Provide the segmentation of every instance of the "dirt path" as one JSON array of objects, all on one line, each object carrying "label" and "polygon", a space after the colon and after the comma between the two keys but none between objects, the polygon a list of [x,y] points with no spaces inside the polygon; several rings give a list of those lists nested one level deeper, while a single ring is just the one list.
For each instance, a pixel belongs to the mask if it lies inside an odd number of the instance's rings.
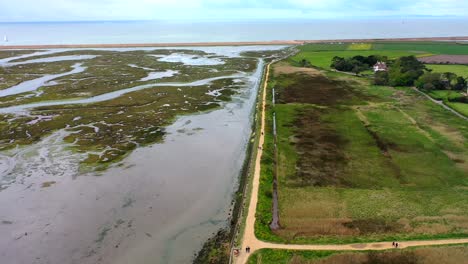
[{"label": "dirt path", "polygon": [[[243,236],[242,237],[242,244],[241,248],[244,249],[248,246],[251,248],[251,252],[263,248],[258,246],[260,242],[256,237],[254,233],[255,215],[257,206],[260,177],[261,158],[263,151],[264,136],[265,126],[265,117],[266,95],[266,90],[268,83],[270,71],[270,65],[273,63],[269,63],[266,67],[266,71],[265,78],[262,89],[263,89],[261,112],[261,126],[260,130],[261,132],[258,145],[262,147],[257,152],[255,163],[254,175],[252,183],[252,187],[250,201],[246,219],[246,222]],[[248,258],[248,253],[247,255],[244,250],[238,257],[234,259],[235,263],[246,263]]]},{"label": "dirt path", "polygon": [[[380,250],[393,249],[392,242],[381,242],[335,245],[303,245],[281,244],[270,243],[258,240],[255,235],[254,228],[256,217],[256,212],[260,179],[261,159],[263,151],[265,124],[266,91],[270,72],[270,66],[273,62],[266,65],[266,71],[265,78],[262,89],[261,124],[259,143],[260,148],[257,153],[256,158],[250,201],[247,214],[244,232],[242,237],[241,250],[239,256],[233,258],[234,263],[241,264],[247,263],[249,256],[257,250],[265,248],[278,249],[305,250],[334,250],[338,251],[345,250],[357,251],[364,250]],[[461,239],[430,240],[412,241],[398,241],[400,248],[404,248],[418,246],[426,246],[443,245],[468,243],[468,237]],[[245,247],[250,247],[250,253],[245,252]]]}]

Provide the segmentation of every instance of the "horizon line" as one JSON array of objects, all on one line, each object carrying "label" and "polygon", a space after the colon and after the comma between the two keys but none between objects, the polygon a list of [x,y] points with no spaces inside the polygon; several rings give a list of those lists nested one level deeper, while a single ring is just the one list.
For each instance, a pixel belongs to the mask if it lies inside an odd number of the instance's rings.
[{"label": "horizon line", "polygon": [[106,22],[110,23],[123,22],[207,22],[211,21],[215,22],[238,22],[277,21],[315,21],[332,20],[336,21],[343,20],[343,21],[350,20],[361,20],[368,19],[373,20],[396,19],[408,20],[413,19],[468,19],[468,15],[463,16],[451,15],[443,15],[439,16],[433,15],[395,15],[393,16],[370,16],[348,17],[339,18],[329,17],[307,18],[242,18],[244,19],[229,18],[224,19],[214,18],[181,19],[126,19],[98,20],[91,19],[89,20],[45,20],[5,21],[0,21],[0,24],[29,23],[87,23]]},{"label": "horizon line", "polygon": [[442,42],[444,41],[448,42],[453,41],[468,41],[468,36],[453,36],[451,37],[425,37],[391,38],[345,39],[334,39],[312,40],[284,40],[262,41],[216,42],[186,42],[164,43],[139,43],[117,44],[54,44],[46,45],[48,44],[32,45],[20,45],[0,46],[0,50],[23,49],[41,49],[80,48],[132,48],[155,47],[153,48],[162,47],[194,47],[217,46],[242,46],[265,45],[296,45],[324,43],[336,43],[340,42],[347,43],[362,42],[360,43],[377,42],[411,42],[438,41]]}]

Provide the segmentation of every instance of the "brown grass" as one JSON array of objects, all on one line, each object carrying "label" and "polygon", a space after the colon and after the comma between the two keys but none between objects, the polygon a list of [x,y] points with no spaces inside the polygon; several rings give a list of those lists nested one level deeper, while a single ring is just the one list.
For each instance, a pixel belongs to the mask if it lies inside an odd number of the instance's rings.
[{"label": "brown grass", "polygon": [[311,186],[330,186],[347,185],[346,181],[342,172],[346,163],[346,158],[343,149],[346,141],[342,138],[336,132],[320,119],[321,110],[313,108],[309,108],[300,112],[293,124],[297,129],[296,138],[297,142],[296,147],[299,157],[296,176],[297,178],[296,184]]},{"label": "brown grass", "polygon": [[322,73],[318,70],[313,68],[299,67],[295,67],[286,62],[280,62],[276,64],[275,65],[273,69],[274,76],[277,76],[283,74],[303,73],[311,76],[315,76],[322,75]]},{"label": "brown grass", "polygon": [[356,93],[349,84],[343,81],[331,80],[323,75],[319,75],[311,76],[307,74],[299,73],[293,73],[295,74],[281,75],[276,78],[281,82],[283,78],[287,80],[293,80],[293,82],[284,87],[277,87],[278,97],[278,103],[305,103],[326,106],[331,106],[347,102],[353,98]]}]

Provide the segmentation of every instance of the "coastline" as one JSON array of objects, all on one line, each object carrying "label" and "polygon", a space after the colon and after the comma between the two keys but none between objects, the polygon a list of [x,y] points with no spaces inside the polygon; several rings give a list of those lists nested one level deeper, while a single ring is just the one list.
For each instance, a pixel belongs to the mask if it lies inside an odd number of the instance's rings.
[{"label": "coastline", "polygon": [[71,48],[123,48],[146,47],[191,47],[214,46],[243,46],[266,45],[300,45],[310,43],[320,43],[341,42],[345,43],[358,42],[402,42],[406,41],[411,42],[436,41],[468,41],[468,36],[456,36],[452,37],[434,37],[412,38],[380,38],[358,39],[338,39],[316,40],[285,40],[263,41],[230,42],[197,42],[163,43],[145,43],[123,44],[65,44],[43,45],[8,45],[0,46],[0,50],[25,49],[48,49]]}]

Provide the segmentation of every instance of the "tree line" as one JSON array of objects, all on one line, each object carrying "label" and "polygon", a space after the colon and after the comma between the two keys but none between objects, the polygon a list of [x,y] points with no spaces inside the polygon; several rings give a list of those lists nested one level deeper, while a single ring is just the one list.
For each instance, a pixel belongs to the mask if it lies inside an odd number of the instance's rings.
[{"label": "tree line", "polygon": [[442,73],[435,73],[430,69],[426,68],[425,64],[421,62],[414,56],[407,56],[401,57],[395,60],[389,60],[384,56],[371,55],[367,57],[363,56],[357,56],[350,58],[344,58],[335,56],[332,60],[331,67],[339,71],[352,72],[357,74],[363,71],[370,70],[379,61],[386,62],[389,71],[379,71],[374,74],[374,84],[379,85],[402,86],[415,86],[420,89],[428,91],[435,90],[456,90],[460,91],[467,88],[467,79],[450,72]]}]

